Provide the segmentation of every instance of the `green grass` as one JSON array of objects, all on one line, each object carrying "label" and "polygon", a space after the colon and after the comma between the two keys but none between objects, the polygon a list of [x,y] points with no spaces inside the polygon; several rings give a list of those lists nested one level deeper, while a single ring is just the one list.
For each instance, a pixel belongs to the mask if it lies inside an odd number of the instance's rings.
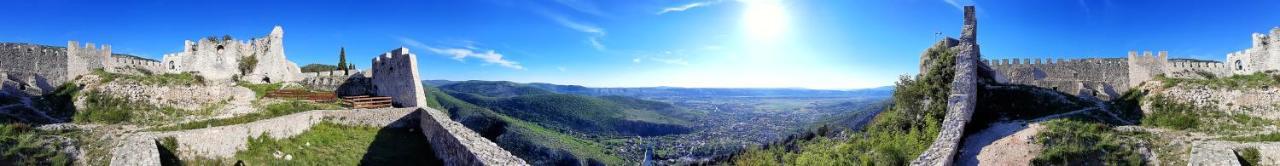
[{"label": "green grass", "polygon": [[[242,161],[247,165],[442,165],[441,161],[435,158],[432,150],[419,129],[415,128],[388,128],[341,125],[323,121],[300,135],[284,139],[273,139],[265,135],[248,140],[247,149],[236,153],[235,158]],[[275,157],[276,151],[292,156],[291,161]]]},{"label": "green grass", "polygon": [[265,96],[269,92],[281,89],[282,84],[280,83],[262,84],[255,84],[242,81],[237,81],[237,85],[248,88],[255,92],[255,95],[257,98],[261,98]]},{"label": "green grass", "polygon": [[1259,165],[1260,160],[1261,160],[1258,149],[1254,147],[1245,148],[1236,150],[1235,152],[1237,156],[1238,161],[1244,166],[1254,166]]},{"label": "green grass", "polygon": [[266,105],[261,111],[231,118],[213,119],[184,123],[171,126],[158,127],[149,129],[153,131],[170,131],[194,129],[212,127],[240,124],[287,115],[295,113],[313,110],[327,110],[340,109],[341,107],[335,103],[318,103],[296,100],[290,100],[283,102]]},{"label": "green grass", "polygon": [[1032,160],[1032,165],[1143,165],[1144,161],[1135,143],[1141,138],[1132,134],[1122,133],[1110,129],[1110,126],[1101,123],[1072,119],[1055,119],[1043,123],[1046,128],[1037,135],[1036,141],[1043,146],[1042,152]]},{"label": "green grass", "polygon": [[1155,78],[1162,81],[1165,88],[1181,85],[1194,86],[1201,86],[1213,88],[1238,89],[1244,89],[1263,88],[1276,86],[1280,86],[1280,75],[1273,75],[1261,72],[1247,75],[1234,75],[1229,77],[1200,79],[1184,78],[1170,78],[1162,75]]},{"label": "green grass", "polygon": [[1242,142],[1275,142],[1280,141],[1280,133],[1269,133],[1267,134],[1263,134],[1248,136],[1244,136],[1230,137],[1225,139],[1225,140]]},{"label": "green grass", "polygon": [[57,134],[35,130],[30,126],[25,124],[18,123],[14,124],[0,124],[0,165],[71,165],[73,156],[63,153],[58,152],[59,149],[68,148],[59,144],[51,142],[50,138]]},{"label": "green grass", "polygon": [[111,82],[117,80],[130,80],[145,85],[157,85],[161,86],[180,85],[184,86],[199,85],[205,85],[205,81],[203,77],[189,72],[177,73],[151,74],[137,75],[111,73],[99,68],[93,70],[93,75],[99,75],[101,83]]}]

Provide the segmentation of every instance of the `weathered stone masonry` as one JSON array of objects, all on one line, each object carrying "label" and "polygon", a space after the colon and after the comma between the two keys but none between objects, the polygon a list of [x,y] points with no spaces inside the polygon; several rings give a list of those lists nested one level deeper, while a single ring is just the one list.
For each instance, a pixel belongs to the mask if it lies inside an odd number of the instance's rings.
[{"label": "weathered stone masonry", "polygon": [[376,95],[393,97],[393,105],[400,107],[416,107],[425,106],[426,101],[425,92],[419,79],[416,56],[407,49],[402,47],[386,53],[373,59],[372,64],[372,88]]},{"label": "weathered stone masonry", "polygon": [[[185,40],[183,52],[168,54],[164,55],[162,62],[167,69],[176,72],[193,72],[198,73],[207,79],[218,80],[228,80],[236,76],[241,76],[240,80],[257,83],[294,82],[302,80],[300,69],[296,64],[287,60],[284,52],[283,41],[284,33],[281,26],[275,26],[267,36],[246,41],[215,39],[206,38],[195,41]],[[251,73],[241,73],[238,68],[242,59],[253,57],[258,61]]]},{"label": "weathered stone masonry", "polygon": [[1159,75],[1174,78],[1185,78],[1222,77],[1268,71],[1280,70],[1280,45],[1276,44],[1280,42],[1280,27],[1272,28],[1271,35],[1253,34],[1253,43],[1251,48],[1227,54],[1225,63],[1184,60],[1178,61],[1168,60],[1168,52],[1160,51],[1157,56],[1148,51],[1140,55],[1135,51],[1130,51],[1127,57],[1103,59],[1096,58],[1084,59],[1033,59],[1006,59],[984,60],[992,68],[1007,77],[1011,83],[1030,85],[1054,89],[1068,94],[1097,97],[1101,99],[1110,99]]},{"label": "weathered stone masonry", "polygon": [[966,6],[960,42],[957,46],[951,48],[955,53],[955,71],[948,100],[948,109],[942,124],[942,129],[937,137],[928,149],[912,161],[911,165],[949,165],[953,162],[959,144],[963,137],[964,129],[974,112],[976,92],[979,68],[984,64],[979,62],[981,55],[978,44],[976,43],[977,29],[975,12],[973,6]]},{"label": "weathered stone masonry", "polygon": [[121,70],[143,70],[154,73],[165,72],[158,62],[137,59],[128,57],[112,56],[111,45],[104,45],[98,46],[91,43],[81,46],[77,41],[68,41],[67,47],[61,48],[30,44],[12,43],[0,43],[0,56],[5,59],[0,61],[0,72],[12,78],[0,78],[11,80],[21,80],[23,85],[17,85],[37,88],[46,92],[61,84],[69,81],[80,75],[88,74],[94,69],[102,69],[114,72]]}]

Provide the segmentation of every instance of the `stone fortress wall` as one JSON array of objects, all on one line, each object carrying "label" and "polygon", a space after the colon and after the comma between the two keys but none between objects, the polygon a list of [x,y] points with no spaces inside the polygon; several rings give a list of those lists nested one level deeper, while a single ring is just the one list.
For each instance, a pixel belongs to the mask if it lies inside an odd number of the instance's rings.
[{"label": "stone fortress wall", "polygon": [[301,77],[306,78],[329,77],[345,77],[357,74],[361,71],[359,70],[353,69],[345,72],[342,70],[321,71],[315,72],[305,72],[300,75]]},{"label": "stone fortress wall", "polygon": [[109,67],[105,68],[107,71],[116,72],[120,72],[124,70],[134,69],[137,70],[144,70],[153,73],[167,73],[168,71],[162,63],[157,61],[153,61],[133,58],[125,57],[119,57],[113,56],[113,57],[108,58],[112,60],[104,61],[110,63]]},{"label": "stone fortress wall", "polygon": [[1031,85],[1049,88],[1072,94],[1085,94],[1093,96],[1109,96],[1128,89],[1129,64],[1125,60],[1092,58],[1090,59],[1007,59],[983,60],[986,64],[1006,77],[1010,83]]},{"label": "stone fortress wall", "polygon": [[54,87],[68,80],[67,73],[67,58],[65,49],[39,45],[15,43],[0,43],[0,57],[4,58],[0,63],[0,73],[4,73],[5,77],[0,78],[0,82],[3,82],[4,90],[13,93],[18,93],[21,91],[35,91],[34,94],[46,93],[53,90]]},{"label": "stone fortress wall", "polygon": [[43,90],[51,90],[55,87],[71,80],[78,76],[91,73],[95,69],[101,68],[108,71],[112,71],[135,68],[154,73],[161,73],[165,72],[162,65],[158,62],[137,59],[119,56],[112,56],[112,50],[110,45],[96,45],[92,43],[81,44],[75,41],[68,41],[67,47],[63,48],[31,44],[13,43],[0,43],[0,56],[5,58],[0,64],[0,73],[5,73],[6,77],[12,77],[2,79],[14,81],[18,89],[24,90],[28,87],[33,87]]},{"label": "stone fortress wall", "polygon": [[372,75],[372,92],[378,95],[392,97],[394,105],[401,107],[412,107],[425,106],[426,101],[425,92],[420,81],[417,64],[416,55],[409,52],[407,48],[401,47],[376,57],[372,61],[372,67],[371,71]]},{"label": "stone fortress wall", "polygon": [[330,91],[335,91],[341,87],[345,83],[353,76],[358,75],[362,72],[354,69],[346,72],[339,70],[315,72],[306,72],[301,74],[304,79],[298,83],[314,89]]},{"label": "stone fortress wall", "polygon": [[[196,72],[207,79],[228,80],[238,76],[243,80],[255,83],[293,82],[302,80],[300,69],[297,65],[286,59],[283,48],[283,38],[284,32],[280,26],[276,26],[267,36],[246,41],[226,40],[219,38],[206,38],[195,41],[185,40],[183,52],[166,54],[162,61],[168,70],[175,72]],[[251,73],[242,73],[238,68],[242,59],[250,57],[256,58],[257,63]]]},{"label": "stone fortress wall", "polygon": [[[1207,76],[1218,77],[1224,77],[1239,74],[1249,74],[1254,72],[1240,72],[1244,71],[1262,71],[1267,69],[1249,69],[1249,66],[1233,66],[1227,63],[1211,62],[1200,62],[1188,60],[1180,61],[1169,61],[1167,51],[1161,51],[1154,55],[1150,51],[1146,51],[1139,55],[1137,51],[1129,51],[1127,58],[1096,58],[1074,59],[999,59],[983,60],[988,66],[1007,77],[1010,83],[1030,85],[1054,89],[1062,92],[1079,96],[1090,96],[1102,99],[1110,99],[1119,95],[1131,88],[1153,79],[1160,75],[1173,78],[1203,78]],[[1268,55],[1259,57],[1272,57]]]},{"label": "stone fortress wall", "polygon": [[99,48],[95,48],[95,44],[91,43],[86,43],[82,46],[76,41],[67,41],[66,52],[67,59],[66,63],[68,68],[65,76],[68,77],[69,80],[76,76],[88,74],[94,69],[101,68],[108,71],[107,65],[112,64],[110,61],[112,52],[110,45],[103,45]]}]

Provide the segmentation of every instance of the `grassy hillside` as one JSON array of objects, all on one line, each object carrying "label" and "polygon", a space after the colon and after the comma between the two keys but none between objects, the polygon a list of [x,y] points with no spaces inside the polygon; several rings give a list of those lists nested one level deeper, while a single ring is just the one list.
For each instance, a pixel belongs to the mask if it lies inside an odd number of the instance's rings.
[{"label": "grassy hillside", "polygon": [[695,119],[701,115],[663,103],[619,96],[596,97],[566,94],[558,94],[529,86],[507,82],[468,81],[444,86],[440,88],[449,95],[505,115],[562,131],[580,132],[590,135],[628,135],[651,136],[684,133],[690,131],[686,124],[690,120]]},{"label": "grassy hillside", "polygon": [[622,165],[626,163],[623,159],[614,155],[600,144],[549,129],[537,124],[511,117],[467,102],[456,98],[436,88],[428,88],[428,106],[440,110],[448,112],[451,118],[478,132],[484,137],[490,140],[519,157],[535,165],[568,165],[572,163],[586,163],[590,162],[614,165]]}]

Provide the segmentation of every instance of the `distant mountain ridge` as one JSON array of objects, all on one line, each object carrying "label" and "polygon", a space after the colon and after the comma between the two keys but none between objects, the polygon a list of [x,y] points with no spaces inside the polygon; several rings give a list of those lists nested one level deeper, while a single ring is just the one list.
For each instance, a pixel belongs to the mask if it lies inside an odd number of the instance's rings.
[{"label": "distant mountain ridge", "polygon": [[[890,86],[873,88],[849,90],[826,90],[795,88],[692,88],[670,87],[641,87],[619,88],[602,88],[588,87],[577,85],[564,85],[545,83],[528,83],[524,85],[558,93],[573,94],[593,96],[608,96],[612,95],[638,97],[668,97],[672,96],[693,97],[710,97],[714,96],[723,97],[889,97],[894,89]],[[431,80],[422,80],[424,85],[437,87],[467,81]]]}]

